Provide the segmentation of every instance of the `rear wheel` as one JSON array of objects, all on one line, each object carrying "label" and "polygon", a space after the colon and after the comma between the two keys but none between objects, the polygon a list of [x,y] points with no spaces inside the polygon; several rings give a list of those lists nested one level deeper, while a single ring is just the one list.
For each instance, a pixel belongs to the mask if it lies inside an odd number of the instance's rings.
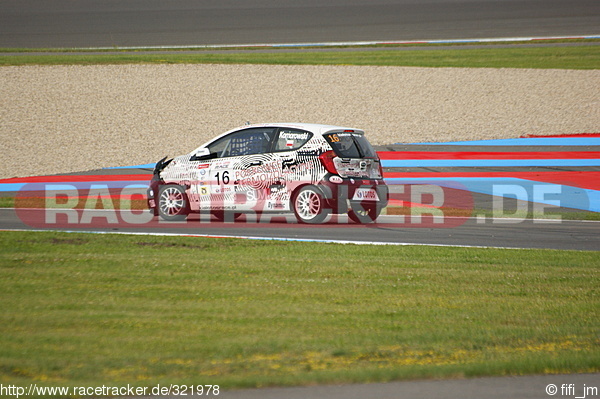
[{"label": "rear wheel", "polygon": [[160,217],[168,221],[178,221],[185,220],[189,212],[188,202],[184,187],[177,185],[165,185],[160,187],[158,198],[158,212]]},{"label": "rear wheel", "polygon": [[377,218],[380,214],[381,210],[376,203],[371,204],[351,203],[351,210],[349,210],[348,215],[349,218],[356,223],[360,224],[364,224],[373,223]]},{"label": "rear wheel", "polygon": [[293,200],[293,209],[297,220],[301,223],[316,224],[323,223],[323,222],[331,212],[327,207],[325,199],[321,192],[314,186],[304,186],[298,191]]}]

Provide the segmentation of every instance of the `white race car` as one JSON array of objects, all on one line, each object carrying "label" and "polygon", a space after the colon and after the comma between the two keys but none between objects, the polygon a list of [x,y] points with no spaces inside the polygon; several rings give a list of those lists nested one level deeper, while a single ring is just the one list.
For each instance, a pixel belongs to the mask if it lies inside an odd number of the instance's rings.
[{"label": "white race car", "polygon": [[357,223],[368,223],[374,221],[388,202],[388,187],[384,182],[380,159],[366,138],[362,130],[331,125],[290,123],[269,123],[246,125],[226,132],[188,154],[169,159],[164,158],[157,163],[148,193],[148,207],[164,220],[183,220],[192,212],[211,213],[221,220],[232,220],[241,213],[293,212],[300,223],[322,223],[331,214],[348,213],[350,219]]}]

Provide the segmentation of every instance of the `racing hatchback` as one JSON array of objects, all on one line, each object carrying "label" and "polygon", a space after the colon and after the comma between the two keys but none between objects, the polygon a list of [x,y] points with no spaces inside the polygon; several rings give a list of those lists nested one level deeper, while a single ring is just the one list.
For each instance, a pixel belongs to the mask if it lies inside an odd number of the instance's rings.
[{"label": "racing hatchback", "polygon": [[361,129],[317,124],[272,123],[247,125],[226,132],[187,154],[170,159],[164,158],[157,163],[147,195],[148,207],[164,220],[183,220],[191,213],[210,213],[220,220],[232,220],[242,213],[293,212],[300,223],[323,223],[330,214],[346,214],[356,223],[374,222],[388,202],[388,188],[384,182],[380,159]]}]

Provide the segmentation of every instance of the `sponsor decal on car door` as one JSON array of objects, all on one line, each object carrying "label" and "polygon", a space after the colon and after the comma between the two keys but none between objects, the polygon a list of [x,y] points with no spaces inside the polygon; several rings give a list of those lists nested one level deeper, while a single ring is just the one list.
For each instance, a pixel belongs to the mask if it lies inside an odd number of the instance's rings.
[{"label": "sponsor decal on car door", "polygon": [[192,207],[197,208],[193,204],[197,204],[198,209],[207,209],[210,205],[210,199],[209,197],[211,192],[210,185],[210,173],[211,165],[210,161],[199,161],[197,162],[193,162],[191,168],[195,169],[196,178],[192,183],[190,188],[189,197]]},{"label": "sponsor decal on car door", "polygon": [[240,209],[260,211],[284,209],[279,198],[284,188],[282,184],[281,175],[281,165],[273,154],[253,154],[241,158],[239,167],[234,170],[236,192]]},{"label": "sponsor decal on car door", "polygon": [[210,186],[211,191],[210,195],[211,207],[213,209],[232,210],[238,209],[236,207],[234,181],[232,174],[234,165],[239,162],[239,157],[232,157],[230,158],[226,158],[214,160],[211,163],[210,178],[211,185]]}]

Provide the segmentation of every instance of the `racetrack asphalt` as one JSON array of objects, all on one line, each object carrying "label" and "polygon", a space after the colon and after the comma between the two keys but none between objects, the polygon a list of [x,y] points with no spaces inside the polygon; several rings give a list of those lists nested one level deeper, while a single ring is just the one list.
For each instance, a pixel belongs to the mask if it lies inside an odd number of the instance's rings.
[{"label": "racetrack asphalt", "polygon": [[336,0],[322,1],[260,0],[205,2],[193,0],[130,0],[126,1],[64,0],[21,0],[0,2],[0,47],[17,48],[123,47],[131,46],[237,44],[268,43],[303,43],[348,41],[453,39],[533,36],[538,37],[584,35],[597,35],[600,24],[600,2],[593,0],[530,0],[516,1],[494,0],[475,0],[467,2],[452,0],[433,0],[425,2],[412,0]]},{"label": "racetrack asphalt", "polygon": [[[250,237],[279,240],[327,241],[373,243],[514,248],[538,248],[572,250],[600,250],[600,221],[563,221],[558,212],[597,211],[600,189],[598,177],[600,170],[600,145],[582,146],[582,142],[595,143],[600,137],[583,137],[531,138],[460,143],[395,145],[377,147],[383,160],[384,176],[390,187],[391,197],[387,215],[382,215],[376,224],[365,226],[348,223],[345,216],[340,217],[340,222],[314,226],[298,225],[292,215],[272,218],[242,217],[234,223],[217,223],[208,216],[190,215],[185,223],[167,223],[141,215],[133,222],[127,222],[124,213],[111,213],[101,210],[79,210],[79,218],[73,223],[69,219],[48,224],[45,210],[21,206],[37,196],[50,184],[76,191],[84,197],[92,185],[105,188],[103,195],[114,197],[126,188],[135,188],[143,195],[151,177],[152,168],[113,168],[61,175],[18,178],[0,180],[0,189],[4,196],[17,196],[17,209],[0,209],[0,229],[52,229],[81,231]],[[395,211],[407,207],[429,205],[435,202],[441,211],[403,215]],[[528,220],[518,212],[535,211],[545,213]],[[84,211],[91,223],[81,223]],[[546,144],[541,146],[526,145],[539,142]],[[548,145],[554,141],[563,145]],[[535,162],[543,166],[532,167]]]},{"label": "racetrack asphalt", "polygon": [[[600,382],[600,373],[593,374],[575,374],[502,377],[493,377],[466,379],[446,380],[408,381],[354,385],[323,386],[251,389],[235,391],[223,391],[221,397],[225,399],[304,399],[308,398],[339,399],[363,399],[367,398],[380,399],[478,399],[482,398],[491,399],[505,399],[509,398],[526,399],[571,398],[591,398],[598,397]],[[552,395],[555,388],[557,393]]]}]

